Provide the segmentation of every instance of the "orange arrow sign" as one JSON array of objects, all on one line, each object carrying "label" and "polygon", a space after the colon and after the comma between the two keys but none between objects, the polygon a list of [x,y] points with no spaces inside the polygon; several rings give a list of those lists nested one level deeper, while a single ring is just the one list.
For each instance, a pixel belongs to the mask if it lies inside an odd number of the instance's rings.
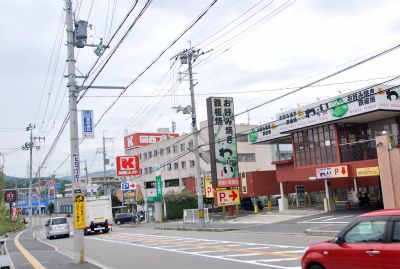
[{"label": "orange arrow sign", "polygon": [[233,192],[231,192],[233,193],[228,196],[233,199],[231,200],[234,201],[235,201],[238,196],[235,191]]}]

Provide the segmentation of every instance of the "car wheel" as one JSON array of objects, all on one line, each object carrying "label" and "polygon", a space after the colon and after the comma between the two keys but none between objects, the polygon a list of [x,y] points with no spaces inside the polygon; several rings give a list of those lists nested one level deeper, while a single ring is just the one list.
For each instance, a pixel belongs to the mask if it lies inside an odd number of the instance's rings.
[{"label": "car wheel", "polygon": [[68,234],[64,236],[67,238],[69,238],[69,234]]},{"label": "car wheel", "polygon": [[49,236],[49,240],[52,240],[53,238],[53,236]]},{"label": "car wheel", "polygon": [[318,264],[314,264],[309,267],[307,268],[310,269],[324,269],[324,267]]},{"label": "car wheel", "polygon": [[103,233],[109,233],[109,229],[105,229],[104,228]]}]

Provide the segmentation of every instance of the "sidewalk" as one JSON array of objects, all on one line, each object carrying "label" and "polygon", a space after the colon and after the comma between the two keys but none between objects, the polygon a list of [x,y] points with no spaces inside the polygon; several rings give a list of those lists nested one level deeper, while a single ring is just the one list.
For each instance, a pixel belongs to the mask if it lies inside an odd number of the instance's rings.
[{"label": "sidewalk", "polygon": [[[10,235],[6,242],[6,246],[8,254],[11,259],[14,268],[19,269],[30,269],[34,268],[53,269],[58,269],[62,268],[69,269],[96,269],[101,268],[89,263],[77,264],[70,258],[60,253],[54,248],[40,242],[33,238],[33,230],[25,229],[24,231]],[[17,237],[18,240],[14,239]],[[21,250],[21,245],[23,249]]]},{"label": "sidewalk", "polygon": [[[284,212],[275,211],[269,212],[263,211],[258,214],[255,214],[249,211],[247,212],[243,212],[238,216],[226,217],[228,216],[213,216],[210,223],[206,223],[206,227],[202,228],[197,224],[185,223],[181,220],[175,221],[170,221],[163,223],[157,223],[154,228],[156,229],[165,230],[192,231],[224,232],[225,231],[239,231],[253,226],[262,225],[275,224],[288,221],[299,218],[307,217],[324,213],[324,211],[313,209],[295,209],[291,210],[288,210]],[[292,231],[288,231],[288,233],[293,233]]]}]

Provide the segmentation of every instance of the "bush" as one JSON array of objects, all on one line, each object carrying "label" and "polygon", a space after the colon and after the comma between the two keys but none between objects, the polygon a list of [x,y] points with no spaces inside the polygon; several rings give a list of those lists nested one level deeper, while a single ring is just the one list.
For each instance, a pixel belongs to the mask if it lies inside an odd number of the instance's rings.
[{"label": "bush", "polygon": [[179,193],[172,191],[171,191],[164,195],[164,200],[166,204],[167,216],[168,219],[179,219],[183,217],[183,210],[186,209],[192,209],[197,208],[197,196],[194,194],[189,192],[183,191]]}]

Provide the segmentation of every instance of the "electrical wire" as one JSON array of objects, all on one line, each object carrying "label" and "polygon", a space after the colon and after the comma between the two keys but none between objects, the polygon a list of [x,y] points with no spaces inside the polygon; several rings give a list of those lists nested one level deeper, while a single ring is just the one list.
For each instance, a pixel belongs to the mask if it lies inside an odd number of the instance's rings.
[{"label": "electrical wire", "polygon": [[140,73],[122,90],[118,96],[103,113],[100,117],[98,121],[96,122],[95,127],[99,124],[104,117],[111,109],[117,102],[120,98],[126,91],[129,88],[146,72],[163,56],[165,52],[171,48],[177,41],[181,39],[183,35],[191,29],[211,8],[217,1],[218,0],[213,0],[213,2],[196,18],[194,22],[193,22],[180,34],[155,58],[144,70]]}]

